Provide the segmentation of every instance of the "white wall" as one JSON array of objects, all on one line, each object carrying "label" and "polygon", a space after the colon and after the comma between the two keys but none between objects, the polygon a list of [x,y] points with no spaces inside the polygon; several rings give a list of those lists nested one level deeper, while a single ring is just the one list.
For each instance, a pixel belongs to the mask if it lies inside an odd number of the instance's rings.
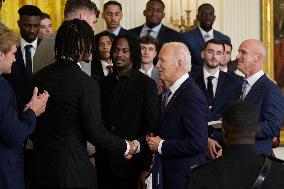
[{"label": "white wall", "polygon": [[[191,20],[195,19],[196,12],[196,8],[203,3],[209,3],[213,5],[215,9],[216,19],[214,25],[214,29],[218,30],[230,36],[232,41],[233,47],[233,57],[236,56],[238,47],[242,41],[249,38],[261,39],[261,9],[261,1],[259,0],[195,0],[191,0],[190,7],[192,7]],[[143,15],[143,11],[148,0],[116,0],[122,4],[123,12],[124,15],[120,25],[128,29],[142,24],[145,22],[145,18]],[[166,6],[166,16],[163,22],[168,26],[171,12],[171,0],[163,0]],[[179,4],[180,0],[173,0],[173,15],[176,19],[178,15]],[[97,33],[105,29],[105,25],[103,20],[100,16],[97,26]],[[109,0],[93,0],[97,5],[102,12],[103,9],[103,4]],[[184,7],[187,7],[189,0],[183,0]]]}]

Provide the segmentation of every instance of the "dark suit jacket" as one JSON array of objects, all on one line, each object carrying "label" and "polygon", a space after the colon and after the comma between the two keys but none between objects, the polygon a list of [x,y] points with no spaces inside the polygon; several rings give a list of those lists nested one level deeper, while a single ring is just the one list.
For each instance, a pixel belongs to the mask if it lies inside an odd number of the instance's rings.
[{"label": "dark suit jacket", "polygon": [[[265,160],[265,156],[257,155],[256,153],[254,145],[247,145],[235,145],[225,146],[224,151],[224,155],[217,159],[195,168],[190,172],[188,177],[188,181],[184,188],[185,189],[202,189],[206,188],[215,189],[248,189],[252,187],[262,167]],[[263,189],[277,189],[284,188],[284,182],[283,178],[278,175],[284,175],[284,168],[283,161],[271,158],[272,164],[267,176],[264,181],[261,187]]]},{"label": "dark suit jacket", "polygon": [[23,151],[22,146],[23,142],[31,132],[35,129],[36,119],[35,115],[33,111],[29,109],[23,113],[21,119],[18,118],[18,109],[15,96],[13,90],[9,84],[4,78],[0,76],[0,118],[0,158],[0,188],[7,189],[25,189],[24,172],[24,164]]},{"label": "dark suit jacket", "polygon": [[[203,46],[204,48],[205,43],[204,39],[198,27],[195,28],[187,32],[183,33],[183,36],[189,49],[191,53],[192,61],[192,68],[191,70],[193,77],[201,71],[203,67],[203,63],[204,63],[201,57],[201,53]],[[213,31],[214,39],[221,40],[226,40],[230,41],[230,38],[227,36],[215,30]]]},{"label": "dark suit jacket", "polygon": [[91,74],[92,78],[96,79],[97,81],[101,81],[105,76],[103,70],[102,65],[100,60],[92,60],[91,70]]},{"label": "dark suit jacket", "polygon": [[18,107],[18,111],[21,112],[23,111],[25,105],[30,99],[32,95],[32,91],[31,80],[32,76],[31,75],[29,76],[27,72],[23,57],[21,50],[21,46],[20,45],[17,49],[15,56],[16,60],[17,61],[12,64],[11,70],[11,74],[3,75],[7,80],[10,84],[14,90],[16,96]]},{"label": "dark suit jacket", "polygon": [[185,183],[187,171],[191,166],[200,164],[206,161],[205,155],[207,146],[208,130],[207,122],[208,106],[206,100],[202,92],[191,78],[188,78],[173,95],[160,118],[158,136],[165,140],[162,146],[162,153],[161,158],[162,162],[164,185],[169,189],[181,189]]},{"label": "dark suit jacket", "polygon": [[[226,104],[232,99],[233,93],[236,87],[240,85],[242,82],[242,80],[240,76],[232,76],[232,75],[222,71],[220,71],[217,86],[216,92],[214,100],[214,104],[209,112],[208,122],[213,121],[219,120],[221,117],[221,113]],[[199,87],[203,92],[208,101],[209,97],[207,92],[206,87],[204,80],[204,79],[203,69],[197,76],[194,80]],[[219,129],[214,129],[210,126],[209,133],[209,137],[213,138],[219,142],[219,144],[222,143],[222,137],[221,130]]]},{"label": "dark suit jacket", "polygon": [[[255,105],[256,109],[259,111],[261,120],[260,132],[256,139],[256,149],[257,153],[261,154],[272,155],[272,141],[274,137],[279,136],[280,132],[280,127],[283,120],[284,112],[284,99],[278,87],[265,75],[261,76],[252,87],[249,92],[246,96],[244,100]],[[234,99],[239,99],[241,92],[241,85],[236,88]]]},{"label": "dark suit jacket", "polygon": [[[127,75],[117,81],[116,75],[113,73],[104,78],[100,83],[101,91],[102,113],[106,128],[112,132],[113,134],[128,140],[139,139],[144,139],[148,132],[155,130],[157,121],[158,107],[157,89],[153,80],[139,71],[137,70],[130,70]],[[106,153],[102,153],[106,164],[100,164],[102,168],[101,171],[105,171],[105,167],[110,166],[110,171],[119,178],[133,178],[137,179],[139,173],[142,169],[144,162],[141,154],[135,155],[129,162],[122,158],[116,158],[110,152],[106,158]],[[98,170],[99,174],[100,170]]]},{"label": "dark suit jacket", "polygon": [[[159,46],[157,50],[158,53],[164,43],[171,42],[185,42],[185,41],[181,34],[174,30],[164,25],[162,25],[158,35],[157,38],[159,42]],[[142,30],[144,25],[140,25],[142,26],[139,26],[129,30],[131,32],[138,38],[140,38],[140,34]]]},{"label": "dark suit jacket", "polygon": [[[236,87],[240,85],[242,82],[242,78],[237,76],[234,76],[234,77],[227,73],[220,70],[217,86],[216,92],[214,100],[214,104],[211,110],[210,111],[208,121],[215,121],[220,119],[221,117],[221,113],[225,105],[232,99],[233,93]],[[204,76],[203,71],[201,71],[194,80],[199,87],[203,92],[206,98],[208,99],[208,96],[205,83],[204,80]]]},{"label": "dark suit jacket", "polygon": [[60,60],[44,68],[33,76],[35,84],[40,90],[45,89],[50,93],[50,97],[48,101],[45,113],[39,117],[37,121],[38,125],[33,137],[34,145],[33,176],[33,184],[58,188],[84,188],[93,189],[97,188],[96,183],[96,173],[95,169],[90,162],[88,157],[86,140],[93,144],[107,150],[111,151],[118,156],[123,156],[126,150],[126,143],[121,139],[112,135],[104,129],[103,123],[101,118],[100,109],[99,88],[97,82],[91,78],[81,70],[79,66],[74,62]]}]

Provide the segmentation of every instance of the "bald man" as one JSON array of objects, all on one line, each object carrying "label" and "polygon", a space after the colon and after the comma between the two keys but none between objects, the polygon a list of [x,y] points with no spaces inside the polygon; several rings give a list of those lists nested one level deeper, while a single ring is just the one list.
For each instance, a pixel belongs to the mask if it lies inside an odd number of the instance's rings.
[{"label": "bald man", "polygon": [[279,89],[276,84],[271,81],[266,75],[263,70],[263,68],[266,56],[266,50],[261,41],[254,39],[249,39],[242,42],[239,48],[237,58],[238,63],[237,68],[245,75],[245,79],[242,85],[237,88],[235,99],[237,99],[249,102],[255,105],[261,116],[261,122],[260,131],[256,139],[256,150],[258,154],[272,155],[272,142],[273,138],[279,136],[280,132],[280,127],[283,119],[284,111],[284,99]]}]

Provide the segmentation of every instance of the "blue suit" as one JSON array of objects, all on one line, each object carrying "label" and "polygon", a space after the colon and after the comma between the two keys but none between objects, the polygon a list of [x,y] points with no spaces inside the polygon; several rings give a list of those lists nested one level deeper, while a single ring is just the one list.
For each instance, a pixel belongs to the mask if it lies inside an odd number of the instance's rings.
[{"label": "blue suit", "polygon": [[17,105],[15,96],[13,91],[8,82],[4,78],[0,76],[0,135],[0,189],[24,189],[25,185],[24,176],[24,163],[22,147],[23,142],[32,132],[35,128],[36,119],[35,115],[33,111],[29,109],[22,114],[22,118],[23,119],[19,120],[17,110]]},{"label": "blue suit", "polygon": [[[221,113],[226,104],[232,99],[233,93],[236,87],[240,85],[242,82],[242,77],[226,73],[227,72],[220,71],[217,84],[216,92],[214,100],[214,104],[209,112],[208,122],[213,121],[219,120],[221,117]],[[206,98],[208,99],[208,96],[205,83],[204,80],[204,76],[203,71],[201,71],[194,80],[203,92]],[[220,144],[222,141],[222,136],[220,131],[215,129],[210,132],[209,133],[209,137],[211,137],[218,141]]]},{"label": "blue suit", "polygon": [[23,109],[25,105],[30,99],[32,95],[32,79],[31,81],[32,76],[28,74],[24,61],[20,45],[17,49],[15,56],[16,60],[17,61],[12,64],[11,70],[11,74],[3,75],[5,78],[10,84],[14,90],[16,97],[18,106],[18,110],[20,113]]},{"label": "blue suit", "polygon": [[[202,92],[191,78],[187,78],[173,95],[165,109],[161,115],[159,123],[159,130],[157,135],[164,139],[162,147],[162,155],[159,155],[161,161],[163,174],[163,185],[169,189],[181,189],[185,183],[187,173],[191,166],[200,164],[206,161],[205,155],[207,146],[208,128],[207,123],[208,108],[206,100]],[[153,170],[153,174],[155,174],[155,170]]]},{"label": "blue suit", "polygon": [[[201,52],[205,44],[205,42],[200,30],[199,27],[197,27],[187,32],[183,33],[183,36],[189,49],[191,53],[192,61],[192,70],[191,68],[192,76],[195,77],[201,70],[202,72],[203,65],[203,61],[201,57]],[[230,38],[227,36],[215,30],[213,30],[214,39],[221,40],[225,40],[230,41]]]},{"label": "blue suit", "polygon": [[[280,127],[283,119],[284,113],[284,99],[277,85],[272,82],[265,74],[256,81],[248,93],[245,97],[244,100],[251,103],[255,105],[257,109],[260,113],[261,124],[260,128],[260,132],[256,139],[256,150],[258,154],[262,154],[271,155],[272,153],[272,141],[274,136],[279,136],[280,131]],[[241,92],[241,84],[237,89],[235,99],[239,99]]]}]

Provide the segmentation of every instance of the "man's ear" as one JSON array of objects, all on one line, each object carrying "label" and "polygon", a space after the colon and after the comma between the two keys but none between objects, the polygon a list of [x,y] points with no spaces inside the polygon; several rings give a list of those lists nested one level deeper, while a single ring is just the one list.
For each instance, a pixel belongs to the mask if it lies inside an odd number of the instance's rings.
[{"label": "man's ear", "polygon": [[82,20],[86,20],[86,12],[84,11],[80,11],[79,15],[79,19]]},{"label": "man's ear", "polygon": [[203,61],[204,59],[204,51],[201,51],[201,57]]},{"label": "man's ear", "polygon": [[146,16],[146,10],[143,10],[143,15]]}]

